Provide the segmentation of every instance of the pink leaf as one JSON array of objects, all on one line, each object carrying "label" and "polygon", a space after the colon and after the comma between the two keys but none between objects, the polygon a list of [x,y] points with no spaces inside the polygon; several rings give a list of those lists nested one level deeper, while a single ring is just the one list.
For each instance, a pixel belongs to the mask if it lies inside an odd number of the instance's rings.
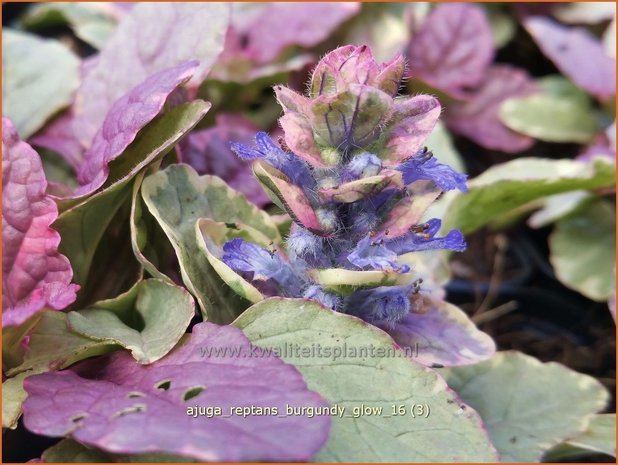
[{"label": "pink leaf", "polygon": [[524,19],[523,24],[535,40],[545,55],[568,77],[576,84],[588,92],[602,99],[612,96],[616,94],[616,60],[606,54],[600,41],[585,29],[565,27],[549,19],[537,16],[532,16]]},{"label": "pink leaf", "polygon": [[305,228],[317,235],[326,236],[334,230],[336,225],[332,223],[332,217],[328,216],[328,221],[321,222],[309,199],[301,187],[293,184],[288,177],[268,164],[260,161],[254,163],[254,172],[256,176],[263,185],[274,197],[278,199],[281,205],[294,220]]},{"label": "pink leaf", "polygon": [[493,57],[494,45],[492,33],[487,19],[481,7],[470,4],[448,3],[434,7],[422,25],[421,30],[413,36],[409,51],[409,60],[412,75],[445,92],[459,94],[463,88],[476,86],[480,84]]},{"label": "pink leaf", "polygon": [[432,203],[438,198],[442,191],[427,182],[422,185],[422,188],[415,188],[414,184],[408,188],[414,191],[412,195],[405,197],[397,202],[386,216],[381,225],[375,234],[375,237],[389,236],[387,238],[396,238],[408,233],[412,227],[420,223],[424,214]]},{"label": "pink leaf", "polygon": [[[252,346],[241,331],[233,327],[202,323],[194,326],[192,334],[166,357],[149,365],[140,365],[126,352],[118,352],[104,360],[103,367],[93,373],[93,363],[85,364],[82,370],[47,373],[29,377],[24,386],[29,395],[23,406],[25,426],[34,433],[57,437],[70,435],[74,440],[114,453],[169,453],[211,462],[270,461],[308,461],[328,439],[330,419],[326,416],[286,415],[286,406],[312,408],[328,406],[318,394],[308,390],[306,384],[298,370],[275,356]],[[277,414],[244,414],[234,408],[277,408]],[[214,415],[193,417],[193,407],[212,408]],[[215,407],[222,409],[219,415],[214,414]]]},{"label": "pink leaf", "polygon": [[109,174],[108,163],[118,157],[136,137],[138,132],[160,112],[169,96],[177,88],[191,78],[198,65],[197,61],[190,61],[180,65],[161,71],[151,76],[115,102],[106,116],[102,126],[95,135],[92,145],[86,152],[78,173],[78,180],[81,185],[75,192],[75,196],[87,195],[93,192],[104,184]]},{"label": "pink leaf", "polygon": [[75,111],[74,132],[84,147],[89,147],[114,102],[151,75],[190,60],[200,60],[192,78],[192,85],[197,86],[203,81],[223,47],[225,31],[228,27],[230,6],[222,2],[205,3],[137,2],[134,8],[125,15],[95,61],[90,63],[75,97]]},{"label": "pink leaf", "polygon": [[32,145],[45,148],[53,151],[61,155],[68,164],[76,171],[77,171],[83,162],[84,150],[78,139],[74,135],[72,126],[73,116],[70,111],[59,116],[49,123],[40,131],[35,134],[29,141]]},{"label": "pink leaf", "polygon": [[234,24],[235,34],[243,45],[243,53],[258,63],[262,64],[274,61],[284,49],[293,45],[299,45],[307,48],[315,46],[325,40],[342,23],[359,12],[361,4],[352,2],[348,3],[338,2],[319,2],[287,3],[265,3],[259,7],[252,5],[253,9],[260,8],[260,12],[251,16],[251,10],[244,14],[239,8],[236,12],[236,16],[250,18],[241,24]]},{"label": "pink leaf", "polygon": [[69,260],[57,251],[61,236],[50,227],[58,215],[57,207],[52,199],[46,195],[47,183],[39,156],[27,143],[21,141],[14,126],[6,117],[2,119],[2,134],[3,140],[2,153],[3,161],[2,165],[3,175],[2,241],[3,299],[2,327],[19,325],[44,307],[49,307],[59,310],[65,308],[75,300],[79,286],[70,284],[73,274]]},{"label": "pink leaf", "polygon": [[395,100],[394,117],[399,120],[390,130],[387,138],[385,151],[382,155],[387,165],[398,164],[404,159],[413,155],[419,150],[434,128],[439,118],[441,111],[440,103],[433,97],[426,95],[421,95],[413,97],[408,97],[402,100]]},{"label": "pink leaf", "polygon": [[526,72],[506,65],[495,65],[490,68],[482,85],[473,95],[469,102],[459,103],[454,103],[450,106],[446,115],[445,121],[451,130],[457,133],[468,137],[485,148],[499,150],[510,153],[516,153],[531,147],[534,142],[532,138],[515,132],[506,127],[499,119],[499,108],[505,100],[512,97],[524,97],[537,92],[537,86],[527,74]]}]

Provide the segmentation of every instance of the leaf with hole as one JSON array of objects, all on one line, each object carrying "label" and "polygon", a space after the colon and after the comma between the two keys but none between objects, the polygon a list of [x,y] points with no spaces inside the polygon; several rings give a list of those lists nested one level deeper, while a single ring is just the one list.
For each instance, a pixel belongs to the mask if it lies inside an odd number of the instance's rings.
[{"label": "leaf with hole", "polygon": [[[285,415],[287,405],[297,408],[319,408],[327,405],[321,397],[308,389],[299,372],[273,355],[251,356],[254,349],[239,329],[202,322],[167,356],[149,365],[139,365],[127,352],[119,352],[96,362],[96,376],[89,379],[91,365],[78,366],[75,370],[31,376],[24,384],[29,396],[24,404],[24,424],[33,433],[55,437],[68,436],[82,444],[96,447],[105,452],[134,454],[153,453],[174,454],[202,461],[223,462],[258,461],[307,461],[319,450],[328,437],[330,418],[325,416]],[[252,406],[270,414],[245,415],[236,411],[236,407]]]}]

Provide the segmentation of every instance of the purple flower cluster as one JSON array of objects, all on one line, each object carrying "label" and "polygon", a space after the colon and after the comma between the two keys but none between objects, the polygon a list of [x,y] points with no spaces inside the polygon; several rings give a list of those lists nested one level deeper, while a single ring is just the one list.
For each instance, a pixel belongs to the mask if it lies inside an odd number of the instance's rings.
[{"label": "purple flower cluster", "polygon": [[466,245],[462,234],[455,230],[439,237],[440,219],[421,220],[425,211],[443,191],[455,189],[466,190],[466,176],[437,161],[423,143],[433,128],[440,114],[439,102],[431,96],[396,97],[405,69],[404,59],[400,55],[380,66],[367,46],[344,46],[326,55],[318,64],[311,78],[308,97],[281,86],[274,88],[285,113],[280,121],[285,135],[277,144],[264,133],[257,133],[255,148],[236,143],[231,148],[241,159],[254,161],[254,173],[274,202],[288,212],[294,221],[287,242],[287,254],[236,238],[223,245],[222,261],[265,294],[313,299],[334,310],[358,316],[370,323],[392,325],[416,310],[414,302],[423,301],[412,297],[422,288],[413,271],[400,257],[405,254],[435,249],[462,251]]}]

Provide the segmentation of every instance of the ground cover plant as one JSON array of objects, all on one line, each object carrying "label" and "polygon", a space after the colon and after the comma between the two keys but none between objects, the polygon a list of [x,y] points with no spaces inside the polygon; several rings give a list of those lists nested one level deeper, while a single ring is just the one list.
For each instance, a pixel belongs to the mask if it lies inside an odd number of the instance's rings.
[{"label": "ground cover plant", "polygon": [[554,4],[481,3],[144,3],[3,3],[3,209],[2,408],[4,461],[81,462],[216,461],[431,462],[613,461],[615,456],[615,9],[614,3]]}]

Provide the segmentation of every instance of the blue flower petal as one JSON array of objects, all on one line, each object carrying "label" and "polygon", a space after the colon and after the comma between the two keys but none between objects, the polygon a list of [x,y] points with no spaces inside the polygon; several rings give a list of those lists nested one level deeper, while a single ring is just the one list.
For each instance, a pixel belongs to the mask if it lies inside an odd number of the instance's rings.
[{"label": "blue flower petal", "polygon": [[235,271],[241,273],[252,273],[252,279],[256,281],[265,281],[271,279],[277,282],[282,293],[287,296],[298,297],[304,284],[304,280],[295,273],[293,269],[288,263],[284,261],[278,253],[269,251],[255,244],[247,242],[240,238],[235,238],[223,244],[223,250],[222,261]]},{"label": "blue flower petal", "polygon": [[430,219],[427,223],[420,225],[413,231],[403,236],[385,242],[386,247],[399,255],[411,252],[440,249],[451,250],[461,252],[466,249],[466,243],[463,234],[457,230],[450,231],[446,236],[437,238],[433,236],[439,231],[442,222],[438,219]]},{"label": "blue flower petal", "polygon": [[402,163],[396,168],[403,173],[403,180],[406,185],[418,180],[429,180],[435,182],[436,185],[445,191],[456,189],[465,192],[468,190],[466,185],[467,175],[454,171],[450,166],[438,162],[433,156],[432,152],[425,149],[419,152]]},{"label": "blue flower petal", "polygon": [[408,265],[400,266],[397,263],[397,254],[388,248],[382,243],[374,243],[370,236],[365,236],[347,257],[349,262],[362,269],[396,270],[402,272],[410,271]]},{"label": "blue flower petal", "polygon": [[357,316],[366,321],[373,324],[382,324],[391,325],[397,323],[410,312],[410,302],[409,297],[412,290],[411,286],[398,286],[396,287],[386,286],[369,289],[365,289],[356,291],[346,299],[345,306],[346,313]]},{"label": "blue flower petal", "polygon": [[337,311],[341,308],[342,302],[342,298],[336,294],[325,292],[321,286],[317,285],[313,285],[308,287],[303,294],[303,297],[314,300],[326,307],[331,309]]},{"label": "blue flower petal", "polygon": [[307,164],[293,154],[282,150],[279,146],[277,146],[267,134],[263,132],[259,132],[256,136],[257,148],[251,148],[239,143],[231,143],[230,147],[237,156],[245,161],[264,160],[278,170],[282,172],[291,179],[292,183],[308,189],[313,189],[315,185],[315,181]]}]

